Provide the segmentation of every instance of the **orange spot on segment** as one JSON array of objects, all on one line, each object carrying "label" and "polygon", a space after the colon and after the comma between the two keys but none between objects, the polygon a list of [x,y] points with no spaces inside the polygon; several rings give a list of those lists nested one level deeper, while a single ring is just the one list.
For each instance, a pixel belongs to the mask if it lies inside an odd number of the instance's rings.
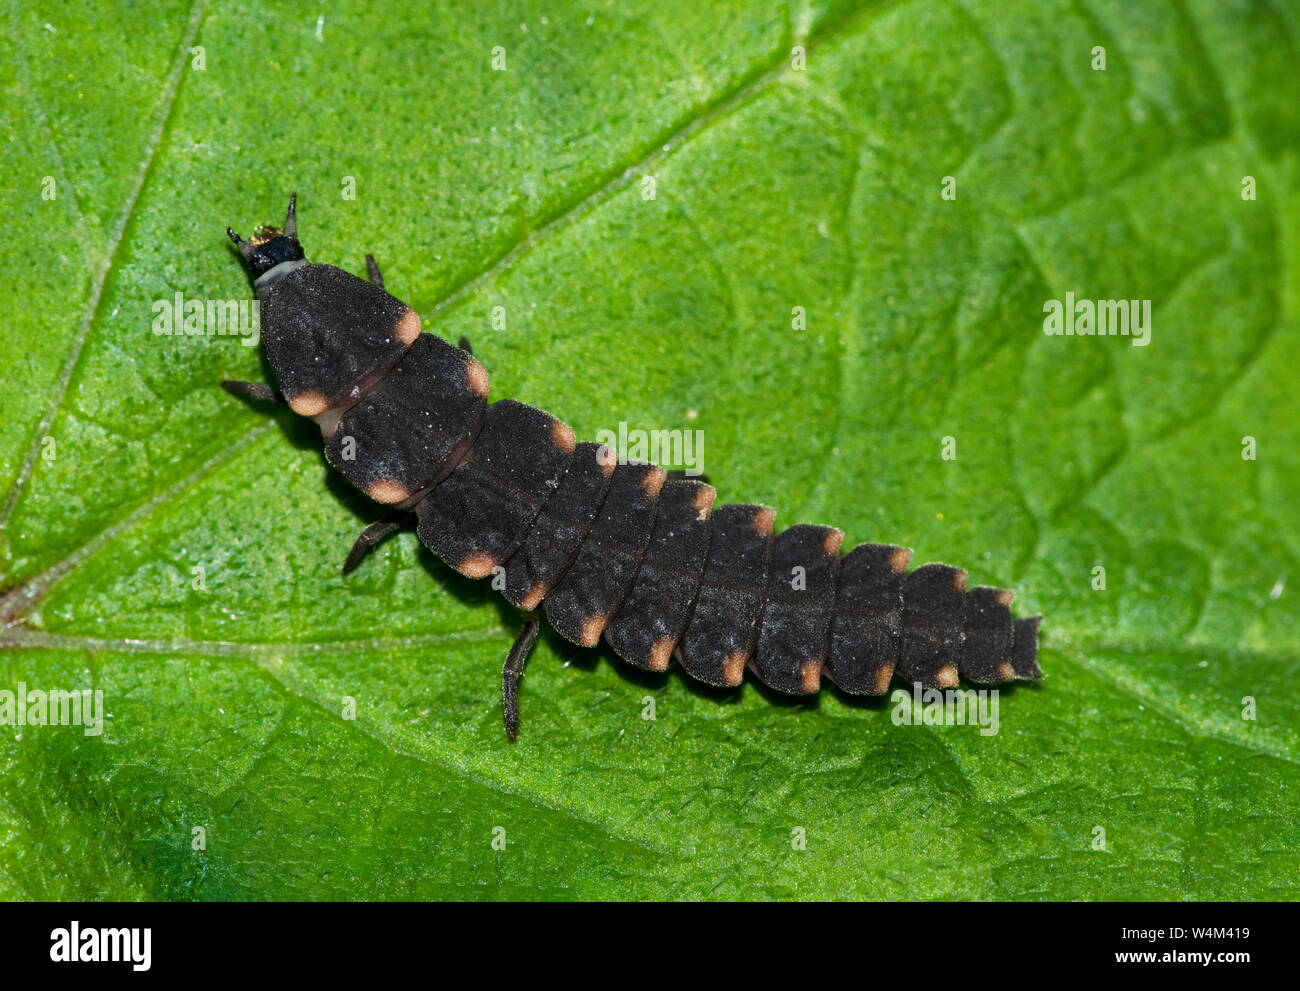
[{"label": "orange spot on segment", "polygon": [[997,673],[1000,679],[1004,681],[1012,681],[1016,679],[1014,670],[1010,662],[1004,662],[997,667]]},{"label": "orange spot on segment", "polygon": [[939,669],[935,676],[936,683],[939,687],[946,688],[955,688],[959,683],[958,672],[956,666],[949,664]]},{"label": "orange spot on segment", "polygon": [[391,480],[379,480],[370,485],[366,494],[375,501],[385,504],[393,504],[402,502],[410,496],[409,490],[398,482]]},{"label": "orange spot on segment", "polygon": [[893,676],[894,668],[893,664],[877,669],[875,677],[874,690],[873,694],[880,695],[884,694],[888,688]]},{"label": "orange spot on segment", "polygon": [[762,507],[755,515],[753,521],[753,527],[756,533],[762,536],[771,536],[773,529],[775,510],[767,507]]},{"label": "orange spot on segment", "polygon": [[551,429],[551,440],[555,447],[564,453],[570,454],[574,451],[576,444],[574,432],[567,424],[558,420],[554,420]]},{"label": "orange spot on segment", "polygon": [[469,555],[456,565],[457,570],[471,578],[484,578],[492,574],[493,570],[497,565],[497,561],[490,554],[481,553]]},{"label": "orange spot on segment", "polygon": [[957,569],[953,577],[953,587],[959,591],[964,591],[967,586],[968,575],[965,570]]},{"label": "orange spot on segment", "polygon": [[743,680],[745,664],[748,659],[748,652],[738,651],[726,658],[723,664],[722,674],[725,685],[733,687],[740,685]]},{"label": "orange spot on segment", "polygon": [[294,412],[306,417],[315,417],[326,411],[329,407],[329,402],[323,394],[314,390],[309,390],[298,394],[288,400],[289,405]]},{"label": "orange spot on segment", "polygon": [[612,476],[617,464],[617,452],[612,448],[606,445],[601,445],[596,452],[596,457],[604,475],[607,478]]},{"label": "orange spot on segment", "polygon": [[661,672],[667,670],[675,644],[671,637],[661,637],[654,642],[647,662],[651,671]]},{"label": "orange spot on segment", "polygon": [[394,330],[395,339],[408,346],[415,342],[422,330],[422,322],[420,316],[413,310],[408,308],[396,324]]},{"label": "orange spot on segment", "polygon": [[1014,599],[1016,594],[1014,590],[999,590],[996,600],[999,604],[1005,607],[1010,607]]},{"label": "orange spot on segment", "polygon": [[716,495],[716,491],[712,486],[701,485],[692,503],[693,507],[697,512],[697,521],[703,521],[709,517]]},{"label": "orange spot on segment", "polygon": [[807,661],[800,668],[801,680],[801,686],[804,693],[809,694],[817,694],[820,690],[823,665],[822,661]]},{"label": "orange spot on segment", "polygon": [[656,465],[652,470],[647,473],[643,481],[643,487],[647,494],[653,498],[657,498],[667,477],[665,470]]},{"label": "orange spot on segment", "polygon": [[839,555],[844,535],[843,532],[837,529],[832,529],[826,536],[823,541],[823,548],[826,556],[833,558]]},{"label": "orange spot on segment", "polygon": [[597,643],[608,620],[606,616],[599,614],[592,614],[582,622],[580,645],[585,646],[593,646]]},{"label": "orange spot on segment", "polygon": [[520,608],[526,611],[532,611],[537,608],[545,596],[546,590],[544,586],[538,584],[530,587],[522,598],[520,604]]},{"label": "orange spot on segment", "polygon": [[485,398],[490,390],[490,380],[487,371],[472,355],[468,360],[466,368],[467,383],[471,391],[477,395]]},{"label": "orange spot on segment", "polygon": [[898,548],[892,554],[890,558],[889,565],[892,571],[897,574],[902,574],[905,570],[913,554],[912,548]]}]

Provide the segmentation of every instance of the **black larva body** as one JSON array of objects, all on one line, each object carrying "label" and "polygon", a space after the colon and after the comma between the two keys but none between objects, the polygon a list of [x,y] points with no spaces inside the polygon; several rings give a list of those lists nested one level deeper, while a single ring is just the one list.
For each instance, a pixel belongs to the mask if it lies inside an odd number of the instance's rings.
[{"label": "black larva body", "polygon": [[[420,540],[450,566],[472,578],[496,577],[505,597],[524,611],[542,609],[558,633],[589,648],[604,638],[623,659],[646,670],[664,671],[673,657],[692,678],[717,686],[738,686],[746,669],[772,688],[795,695],[817,693],[824,675],[849,694],[882,695],[894,676],[930,687],[954,687],[961,676],[984,685],[1043,676],[1037,662],[1037,617],[1012,619],[1010,590],[967,586],[964,570],[930,563],[908,573],[909,549],[866,543],[841,556],[841,530],[801,523],[774,535],[774,510],[760,505],[713,506],[715,491],[701,480],[673,477],[654,464],[616,463],[612,451],[592,443],[577,443],[569,426],[545,412],[509,399],[488,403],[488,374],[468,350],[422,332],[418,314],[386,292],[373,261],[369,283],[331,266],[307,263],[298,244],[293,200],[284,230],[265,227],[250,245],[229,231],[250,266],[261,302],[262,339],[282,393],[238,382],[231,386],[258,398],[277,398],[321,425],[328,461],[373,500],[416,515]],[[530,620],[507,661],[504,683],[508,732],[513,739],[517,717],[513,689],[537,630]],[[368,526],[347,561],[349,570],[376,539],[397,524]]]}]

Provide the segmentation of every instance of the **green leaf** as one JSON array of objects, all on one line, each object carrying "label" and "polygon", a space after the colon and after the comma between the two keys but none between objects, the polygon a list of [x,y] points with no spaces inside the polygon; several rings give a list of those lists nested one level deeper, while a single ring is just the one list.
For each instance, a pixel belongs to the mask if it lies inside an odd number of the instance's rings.
[{"label": "green leaf", "polygon": [[[1300,717],[1294,685],[1300,658],[1300,435],[1293,376],[1300,359],[1300,7],[1292,0],[1022,0],[845,4],[557,3],[331,5],[320,19],[295,5],[204,1],[145,10],[11,4],[0,50],[5,126],[7,316],[0,465],[0,689],[100,689],[107,712],[102,736],[71,726],[0,726],[0,896],[27,898],[1294,898],[1300,895]],[[700,429],[719,499],[776,505],[779,524],[817,520],[969,568],[972,581],[1017,589],[1019,614],[1043,613],[1042,685],[1003,692],[996,736],[969,726],[896,726],[892,706],[833,693],[794,701],[754,686],[723,694],[543,636],[522,687],[522,737],[511,747],[501,731],[498,670],[519,620],[487,586],[458,578],[403,532],[345,580],[338,569],[353,537],[380,512],[329,472],[311,425],[236,401],[216,387],[222,377],[266,379],[260,356],[231,337],[154,335],[154,300],[247,298],[248,284],[221,231],[277,221],[294,189],[309,257],[360,272],[372,251],[393,290],[446,339],[470,336],[495,391],[554,411],[586,438],[605,428]],[[1153,301],[1151,340],[1044,335],[1044,302],[1066,296]]]}]

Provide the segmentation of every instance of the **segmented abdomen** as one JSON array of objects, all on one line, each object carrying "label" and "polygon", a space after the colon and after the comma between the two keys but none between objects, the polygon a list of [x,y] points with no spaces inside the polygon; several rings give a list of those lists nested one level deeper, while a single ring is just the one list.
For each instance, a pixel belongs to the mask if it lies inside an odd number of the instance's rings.
[{"label": "segmented abdomen", "polygon": [[826,676],[850,694],[883,694],[894,676],[931,687],[955,687],[959,674],[981,684],[1042,677],[1037,658],[1037,618],[1013,619],[1009,607],[1013,592],[986,587],[966,588],[966,572],[940,563],[905,571],[912,552],[892,545],[864,544],[841,556],[841,530],[802,523],[773,535],[774,510],[754,505],[713,506],[714,489],[698,480],[671,478],[657,465],[614,463],[613,452],[592,443],[575,444],[571,429],[547,413],[511,400],[488,404],[480,430],[462,462],[416,506],[421,540],[448,564],[472,578],[497,577],[503,594],[522,609],[542,608],[558,632],[582,646],[595,646],[602,636],[627,662],[661,672],[673,656],[692,678],[722,687],[739,685],[747,669],[772,688],[792,694],[815,694]]}]

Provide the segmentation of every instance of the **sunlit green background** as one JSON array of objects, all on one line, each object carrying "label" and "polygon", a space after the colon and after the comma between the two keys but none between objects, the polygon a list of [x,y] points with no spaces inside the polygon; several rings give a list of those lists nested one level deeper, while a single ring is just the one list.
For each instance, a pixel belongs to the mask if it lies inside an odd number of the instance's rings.
[{"label": "sunlit green background", "polygon": [[[1294,372],[1300,364],[1300,6],[1292,0],[924,0],[861,4],[637,2],[305,4],[204,1],[133,8],[8,3],[0,39],[4,287],[0,451],[0,687],[100,688],[110,715],[100,738],[69,728],[0,726],[0,895],[16,898],[1293,898],[1299,895],[1300,460]],[[779,523],[834,522],[854,541],[888,539],[1018,592],[1017,611],[1043,613],[1043,684],[1002,694],[1000,733],[893,725],[889,708],[832,693],[797,702],[753,686],[724,694],[543,637],[523,685],[521,739],[510,747],[501,732],[498,668],[519,620],[486,586],[455,577],[405,532],[345,580],[338,567],[358,529],[381,513],[327,471],[313,427],[231,399],[216,382],[267,375],[256,352],[228,338],[154,336],[153,300],[245,296],[249,286],[221,230],[278,221],[294,189],[309,257],[360,272],[368,250],[434,333],[470,336],[500,395],[548,407],[587,438],[604,428],[701,429],[718,499],[776,505]],[[1066,294],[1153,300],[1152,343],[1044,336],[1043,302]]]}]

